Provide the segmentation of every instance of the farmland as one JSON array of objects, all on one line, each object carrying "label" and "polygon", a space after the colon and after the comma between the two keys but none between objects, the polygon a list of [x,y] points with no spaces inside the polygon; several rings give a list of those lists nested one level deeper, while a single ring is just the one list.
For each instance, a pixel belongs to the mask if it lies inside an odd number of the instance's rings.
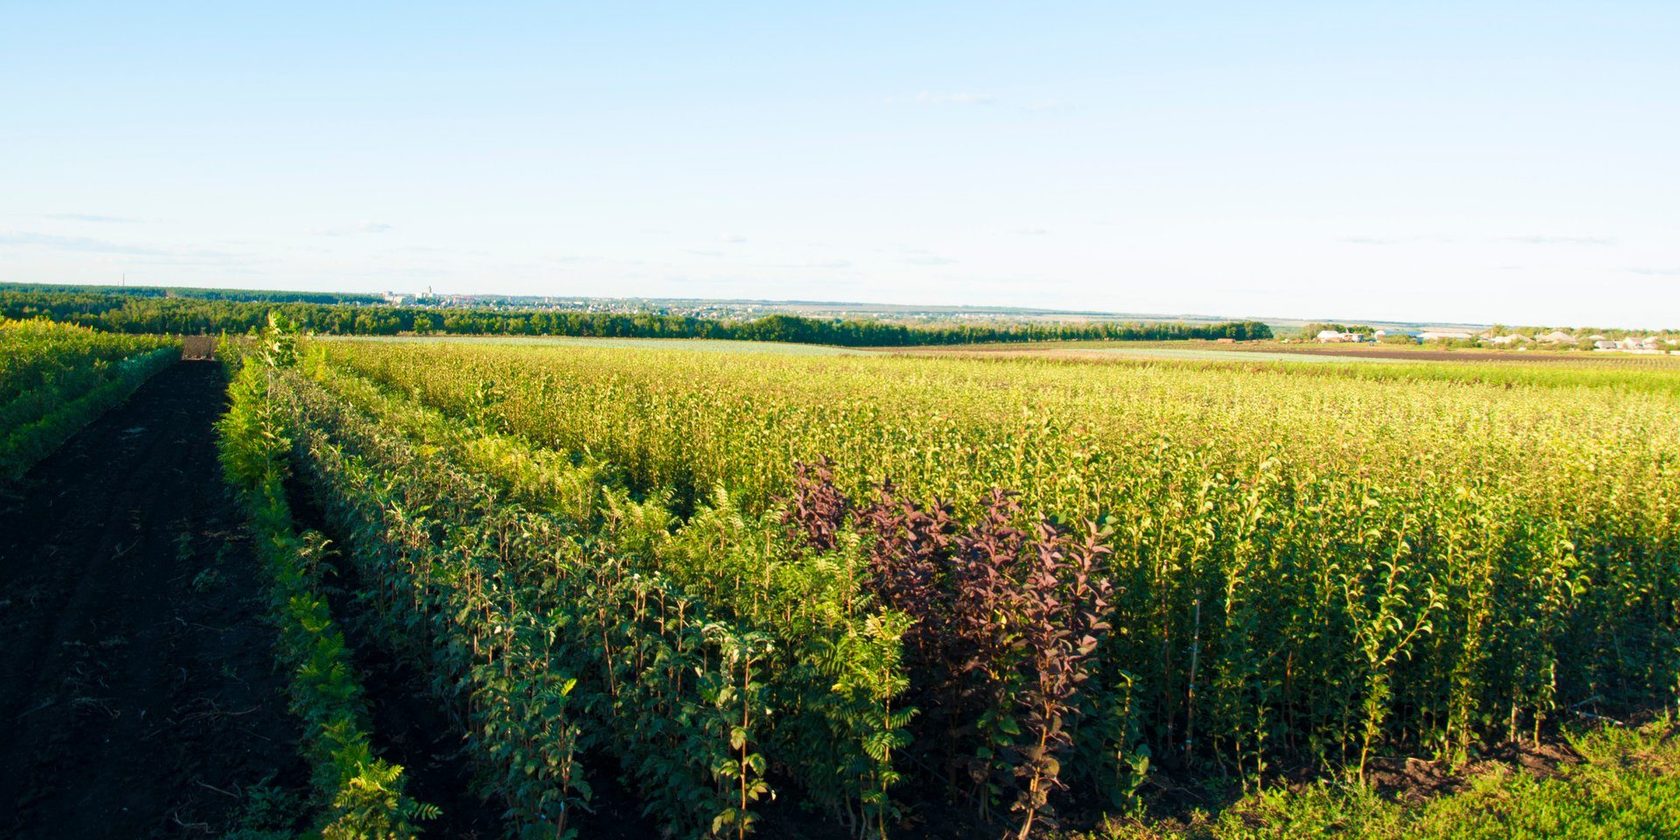
[{"label": "farmland", "polygon": [[265,840],[1680,840],[1680,238],[1674,236],[1680,1],[1597,4],[1295,3],[1026,3],[338,4],[305,1],[280,8],[13,3],[4,17],[8,162],[0,219],[0,837]]},{"label": "farmland", "polygon": [[682,834],[746,834],[786,815],[788,801],[857,835],[937,834],[927,815],[958,812],[966,832],[988,824],[1023,836],[1141,809],[1151,780],[1214,774],[1256,785],[1301,772],[1365,783],[1400,755],[1461,767],[1503,745],[1539,747],[1581,716],[1618,717],[1671,704],[1680,674],[1680,436],[1667,383],[1557,371],[1515,377],[1496,367],[1228,365],[698,353],[675,349],[321,340],[304,343],[293,366],[273,371],[266,394],[294,465],[373,602],[387,642],[418,657],[466,725],[481,763],[518,824],[562,829],[588,805],[604,759],[655,821]]},{"label": "farmland", "polygon": [[[301,337],[275,329],[222,346],[230,405],[218,425],[223,472],[249,518],[249,536],[206,559],[187,538],[141,537],[148,558],[132,570],[151,603],[220,615],[244,598],[246,653],[273,652],[268,680],[240,679],[253,710],[289,709],[298,729],[233,763],[217,745],[194,746],[285,806],[198,808],[275,837],[303,828],[328,836],[1108,837],[1300,835],[1499,836],[1518,825],[1548,836],[1605,823],[1630,836],[1670,830],[1680,761],[1670,730],[1680,679],[1680,387],[1674,366],[1563,358],[1546,362],[1314,359],[1193,345],[867,351],[786,343],[586,337]],[[167,393],[202,426],[215,412],[205,362],[169,367],[177,342],[31,323],[5,325],[10,406],[40,406],[57,441],[140,386],[139,403],[97,422],[79,448],[182,433],[163,419],[130,420]],[[226,517],[200,438],[163,498],[131,501],[147,536]],[[53,603],[92,604],[68,571],[13,562],[2,567]],[[22,674],[51,623],[24,611],[13,626]],[[7,706],[54,721],[49,679],[22,693]],[[29,530],[15,550],[56,552],[73,538]],[[88,544],[89,582],[108,579],[111,552]],[[96,703],[119,714],[136,700],[122,682]],[[69,812],[53,799],[18,811],[24,820]],[[83,674],[87,662],[49,659],[45,671]],[[284,788],[268,788],[251,761],[270,763]],[[105,401],[65,414],[85,386]],[[167,774],[130,796],[169,795]],[[31,726],[26,744],[44,755],[47,729]],[[207,697],[230,690],[200,675]]]}]

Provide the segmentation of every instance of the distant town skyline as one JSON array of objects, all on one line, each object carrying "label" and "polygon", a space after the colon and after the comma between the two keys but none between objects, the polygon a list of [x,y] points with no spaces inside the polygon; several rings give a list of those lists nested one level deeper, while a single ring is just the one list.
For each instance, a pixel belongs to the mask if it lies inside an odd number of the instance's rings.
[{"label": "distant town skyline", "polygon": [[71,2],[12,6],[0,31],[0,155],[0,281],[335,291],[831,301],[929,306],[963,305],[1283,319],[1680,328],[1680,99],[1680,4],[1664,2],[1338,4],[1122,3],[856,5],[805,9],[779,4],[590,6],[300,3],[272,9]]}]

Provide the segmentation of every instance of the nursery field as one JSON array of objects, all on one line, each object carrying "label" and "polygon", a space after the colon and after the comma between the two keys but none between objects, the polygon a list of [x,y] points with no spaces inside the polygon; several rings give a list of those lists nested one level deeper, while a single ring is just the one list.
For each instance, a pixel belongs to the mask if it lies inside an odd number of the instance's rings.
[{"label": "nursery field", "polygon": [[[248,357],[232,436],[284,463],[375,617],[378,639],[419,667],[463,730],[484,792],[520,831],[567,835],[607,800],[632,799],[650,825],[679,836],[960,836],[1145,831],[1151,814],[1192,802],[1210,779],[1254,798],[1246,814],[1278,808],[1273,792],[1314,779],[1345,785],[1336,796],[1391,789],[1419,765],[1444,778],[1504,754],[1568,763],[1597,748],[1568,747],[1589,722],[1664,719],[1680,683],[1680,400],[1663,372],[1488,365],[1231,363],[1156,359],[1104,364],[1046,360],[723,352],[565,343],[317,340],[276,344]],[[1650,800],[1677,794],[1669,763],[1638,777],[1645,795],[1616,812],[1650,820]],[[393,815],[425,815],[425,807],[392,796]]]},{"label": "nursery field", "polygon": [[84,328],[37,321],[14,321],[0,318],[0,482],[16,479],[81,426],[135,390],[139,384],[179,356],[179,345],[174,340],[150,336],[113,335]]},{"label": "nursery field", "polygon": [[[1680,738],[1680,367],[1585,358],[1518,364],[1476,356],[1363,364],[1189,345],[905,352],[714,340],[558,337],[300,339],[276,331],[221,347],[232,382],[217,433],[229,497],[212,472],[210,420],[223,410],[216,365],[176,361],[180,342],[32,322],[0,322],[0,450],[9,469],[0,546],[12,678],[0,702],[20,724],[4,762],[15,831],[122,825],[130,833],[258,836],[925,837],[1571,836],[1680,834]],[[249,526],[232,525],[230,499],[243,500]]]}]

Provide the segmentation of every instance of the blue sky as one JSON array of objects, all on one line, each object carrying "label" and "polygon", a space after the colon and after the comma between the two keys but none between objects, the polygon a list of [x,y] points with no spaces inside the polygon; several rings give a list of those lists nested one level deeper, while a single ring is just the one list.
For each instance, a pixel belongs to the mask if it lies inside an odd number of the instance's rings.
[{"label": "blue sky", "polygon": [[1495,2],[792,4],[102,4],[0,0],[0,280],[282,288],[806,299],[1019,305],[1137,312],[1680,327],[1680,2]]}]

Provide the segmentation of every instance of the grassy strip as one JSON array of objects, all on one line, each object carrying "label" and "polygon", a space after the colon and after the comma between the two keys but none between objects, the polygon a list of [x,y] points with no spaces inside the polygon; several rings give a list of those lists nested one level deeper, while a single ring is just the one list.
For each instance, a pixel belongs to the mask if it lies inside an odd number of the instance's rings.
[{"label": "grassy strip", "polygon": [[291,709],[304,723],[304,751],[313,769],[312,781],[325,807],[318,821],[321,836],[329,838],[395,838],[416,836],[415,821],[435,816],[437,808],[416,802],[405,794],[401,767],[373,756],[361,687],[355,678],[344,638],[333,621],[328,604],[318,591],[319,561],[325,542],[317,533],[296,534],[283,487],[286,443],[269,402],[268,389],[272,369],[266,356],[229,362],[237,369],[229,389],[232,404],[219,424],[221,456],[228,481],[237,488],[249,512],[258,551],[271,579],[271,618],[279,630],[278,659],[292,672]]},{"label": "grassy strip", "polygon": [[1275,788],[1252,794],[1214,814],[1193,813],[1187,821],[1134,821],[1115,823],[1088,834],[1067,835],[1066,840],[1228,840],[1337,837],[1397,840],[1404,838],[1486,839],[1503,838],[1631,838],[1680,837],[1680,731],[1672,719],[1662,719],[1640,728],[1609,726],[1574,733],[1569,740],[1581,761],[1558,766],[1555,773],[1543,778],[1499,764],[1475,775],[1462,790],[1414,804],[1390,801],[1364,785],[1322,782],[1291,789]]},{"label": "grassy strip", "polygon": [[179,359],[179,348],[167,347],[138,354],[122,360],[113,366],[111,377],[75,399],[67,401],[39,418],[10,429],[0,429],[0,482],[19,479],[36,463],[55,450],[79,429],[130,396],[144,382]]}]

